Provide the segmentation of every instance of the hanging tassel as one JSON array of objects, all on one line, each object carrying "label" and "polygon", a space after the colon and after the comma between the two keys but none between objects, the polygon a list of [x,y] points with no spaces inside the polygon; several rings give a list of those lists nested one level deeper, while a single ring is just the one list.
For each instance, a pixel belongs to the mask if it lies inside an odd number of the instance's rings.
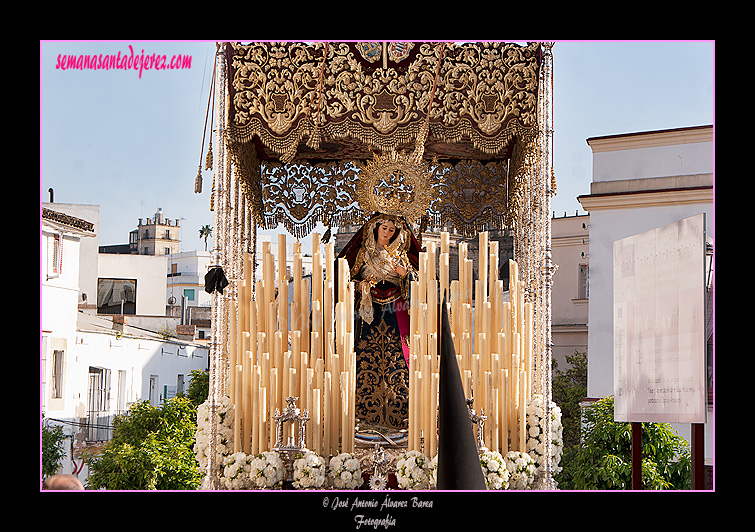
[{"label": "hanging tassel", "polygon": [[209,144],[208,151],[206,156],[205,167],[206,170],[212,170],[213,162],[212,146],[212,142],[210,139]]},{"label": "hanging tassel", "polygon": [[319,127],[316,122],[307,142],[307,146],[316,151],[319,150],[320,143],[321,137]]},{"label": "hanging tassel", "polygon": [[323,58],[321,64],[316,91],[317,103],[317,107],[314,120],[313,118],[313,128],[310,133],[307,145],[315,151],[319,150],[321,138],[319,123],[320,123],[320,112],[322,104],[323,78],[324,74],[324,70],[328,52],[328,45],[327,41],[324,45]]},{"label": "hanging tassel", "polygon": [[424,123],[420,128],[420,130],[416,139],[415,148],[413,155],[414,160],[419,164],[422,160],[429,131],[430,114],[437,86],[443,55],[445,45],[441,42],[438,46],[438,59],[435,76],[432,87],[427,111]]},{"label": "hanging tassel", "polygon": [[552,194],[555,195],[557,194],[557,187],[555,175],[553,166],[551,166],[551,184]]},{"label": "hanging tassel", "polygon": [[195,179],[195,183],[194,192],[198,194],[202,192],[202,181],[201,168],[201,164],[198,169],[198,171],[197,175]]},{"label": "hanging tassel", "polygon": [[[215,74],[215,67],[213,67],[212,81],[205,119],[202,142],[202,150],[200,150],[200,160],[198,173],[195,179],[195,184],[194,191],[198,194],[202,192],[202,178],[201,173],[202,169],[201,152],[204,147],[204,143],[207,130],[208,117],[210,117],[210,111],[214,106]],[[212,141],[210,138],[208,152],[206,156],[205,165],[207,170],[211,170],[213,162],[212,151]],[[212,197],[211,200],[210,211],[214,208]],[[210,122],[210,131],[212,131],[212,122]],[[214,188],[214,178],[213,180],[213,190]],[[214,115],[212,119],[214,122]]]}]

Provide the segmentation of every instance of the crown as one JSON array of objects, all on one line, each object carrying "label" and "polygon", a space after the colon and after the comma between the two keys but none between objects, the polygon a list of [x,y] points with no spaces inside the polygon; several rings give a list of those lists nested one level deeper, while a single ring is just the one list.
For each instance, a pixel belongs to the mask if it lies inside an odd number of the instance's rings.
[{"label": "crown", "polygon": [[[372,161],[368,161],[366,165],[357,165],[359,169],[359,178],[356,184],[357,201],[361,209],[366,213],[377,212],[390,215],[402,216],[411,224],[417,223],[432,203],[432,169],[415,154],[403,154],[393,150],[385,154],[374,154]],[[433,165],[438,163],[433,159]]]}]

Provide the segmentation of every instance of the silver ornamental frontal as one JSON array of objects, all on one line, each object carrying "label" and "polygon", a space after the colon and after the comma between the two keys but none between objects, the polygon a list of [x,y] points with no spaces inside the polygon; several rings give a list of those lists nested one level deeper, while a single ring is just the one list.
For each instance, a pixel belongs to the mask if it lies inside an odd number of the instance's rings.
[{"label": "silver ornamental frontal", "polygon": [[274,448],[275,451],[302,452],[306,450],[306,424],[309,419],[307,410],[300,410],[296,405],[298,397],[288,396],[286,400],[287,405],[283,412],[275,411],[274,419],[276,426],[276,442]]}]

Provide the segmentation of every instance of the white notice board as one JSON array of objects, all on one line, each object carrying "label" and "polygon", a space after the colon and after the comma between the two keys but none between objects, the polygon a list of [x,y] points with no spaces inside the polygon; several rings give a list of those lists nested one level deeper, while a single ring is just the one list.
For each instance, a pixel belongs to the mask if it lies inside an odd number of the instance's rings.
[{"label": "white notice board", "polygon": [[705,254],[705,213],[653,230],[615,241],[613,251],[614,301],[614,383],[615,421],[628,422],[704,423],[706,412],[704,276]]}]

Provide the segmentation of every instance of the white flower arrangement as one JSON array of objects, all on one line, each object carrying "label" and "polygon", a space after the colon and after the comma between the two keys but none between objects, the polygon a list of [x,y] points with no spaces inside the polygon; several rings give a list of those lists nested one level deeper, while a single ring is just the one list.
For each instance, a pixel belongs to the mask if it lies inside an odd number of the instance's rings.
[{"label": "white flower arrangement", "polygon": [[239,452],[226,457],[221,482],[226,489],[236,490],[241,489],[248,489],[252,487],[252,481],[250,476],[251,470],[251,464],[253,457],[243,452]]},{"label": "white flower arrangement", "polygon": [[503,457],[499,452],[487,450],[480,457],[480,461],[486,484],[487,490],[504,490],[508,488],[510,474],[507,468]]},{"label": "white flower arrangement", "polygon": [[429,472],[430,478],[429,485],[430,489],[436,489],[437,487],[438,460],[438,454],[430,462],[429,468]]},{"label": "white flower arrangement", "polygon": [[359,460],[351,453],[342,453],[330,459],[329,468],[329,477],[333,486],[337,489],[355,489],[362,485],[363,481],[361,467]]},{"label": "white flower arrangement", "polygon": [[[527,407],[527,451],[534,460],[536,465],[536,473],[542,473],[545,465],[546,444],[544,427],[545,409],[545,401],[542,395],[535,393]],[[563,470],[559,465],[563,450],[563,426],[561,420],[561,409],[551,400],[551,463],[553,475]]]},{"label": "white flower arrangement", "polygon": [[250,477],[252,482],[255,487],[264,488],[273,488],[281,486],[284,478],[284,463],[276,451],[266,451],[261,453],[250,462]]},{"label": "white flower arrangement", "polygon": [[518,451],[509,451],[503,459],[509,474],[509,489],[520,490],[526,490],[532,483],[534,479],[535,470],[535,462],[529,454]]},{"label": "white flower arrangement", "polygon": [[[229,397],[224,396],[219,398],[216,409],[218,420],[216,431],[217,438],[215,463],[222,467],[227,457],[233,454],[234,406]],[[210,418],[209,399],[197,407],[197,425],[196,440],[193,449],[201,470],[205,469],[209,461]]]},{"label": "white flower arrangement", "polygon": [[396,477],[400,488],[405,489],[429,489],[430,481],[430,461],[421,453],[417,451],[406,451],[398,460],[396,464]]},{"label": "white flower arrangement", "polygon": [[326,481],[325,464],[324,459],[311,451],[306,451],[300,457],[294,460],[293,471],[294,469],[294,479],[293,486],[298,489],[310,489],[323,487]]}]

